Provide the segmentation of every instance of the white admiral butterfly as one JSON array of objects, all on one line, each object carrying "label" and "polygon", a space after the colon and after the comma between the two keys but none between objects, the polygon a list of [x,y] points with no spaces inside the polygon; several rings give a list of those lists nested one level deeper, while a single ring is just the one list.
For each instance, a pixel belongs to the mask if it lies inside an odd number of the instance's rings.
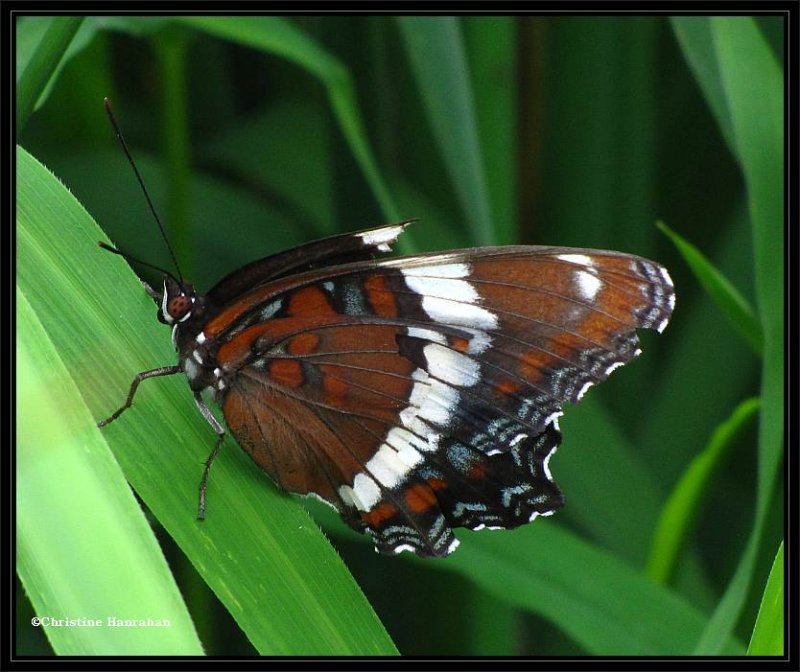
[{"label": "white admiral butterfly", "polygon": [[[445,556],[459,545],[452,528],[513,528],[554,512],[564,501],[547,465],[561,438],[557,422],[564,402],[577,402],[587,389],[639,354],[637,328],[665,329],[676,299],[667,269],[649,260],[618,252],[538,246],[481,247],[384,260],[372,258],[388,250],[409,223],[405,222],[309,243],[243,266],[202,295],[185,281],[167,274],[161,293],[147,288],[159,305],[159,319],[170,325],[179,364],[137,374],[124,406],[98,425],[106,425],[130,407],[139,383],[146,378],[185,373],[200,411],[219,436],[202,476],[199,518],[204,517],[206,480],[225,433],[201,398],[201,391],[210,390],[222,408],[229,430],[253,459],[284,491],[314,495],[333,506],[351,528],[369,534],[381,553],[411,551],[422,556]],[[126,155],[131,157],[108,108]]]}]

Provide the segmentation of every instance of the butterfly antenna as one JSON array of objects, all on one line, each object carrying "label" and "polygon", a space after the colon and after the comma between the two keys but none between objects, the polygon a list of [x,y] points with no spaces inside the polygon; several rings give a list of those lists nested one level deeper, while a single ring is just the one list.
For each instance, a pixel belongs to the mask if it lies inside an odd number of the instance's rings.
[{"label": "butterfly antenna", "polygon": [[133,262],[158,271],[165,275],[174,279],[174,276],[168,271],[156,265],[141,260],[119,249],[109,245],[101,241],[98,241],[99,247],[114,254],[118,255],[130,262]]},{"label": "butterfly antenna", "polygon": [[[162,237],[168,249],[173,262],[178,273],[179,279],[182,283],[183,277],[178,262],[161,221],[157,213],[138,169],[133,159],[126,142],[115,117],[109,100],[106,96],[104,99],[104,106],[107,114],[116,134],[118,140],[133,170],[148,204],[150,210],[156,221]],[[116,249],[101,243],[100,246],[123,257],[158,270],[162,270],[155,266],[138,260]]]}]

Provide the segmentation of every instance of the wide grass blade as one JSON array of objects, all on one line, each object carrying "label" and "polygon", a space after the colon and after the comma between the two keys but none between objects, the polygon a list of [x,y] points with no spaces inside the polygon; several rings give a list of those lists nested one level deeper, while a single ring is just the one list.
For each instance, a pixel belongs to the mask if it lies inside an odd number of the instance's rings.
[{"label": "wide grass blade", "polygon": [[[457,532],[462,545],[456,553],[441,562],[434,563],[407,556],[409,562],[436,570],[457,571],[497,598],[526,611],[537,614],[558,626],[585,651],[594,655],[688,655],[707,619],[705,615],[675,591],[655,583],[629,564],[607,550],[586,541],[551,520],[537,520],[532,524],[510,531]],[[350,530],[328,508],[314,505],[314,515],[332,535],[367,543]],[[733,638],[724,646],[725,654],[740,655],[744,652],[743,644]]]},{"label": "wide grass blade", "polygon": [[764,591],[756,622],[748,649],[746,654],[756,656],[784,656],[784,543],[781,542],[770,572]]},{"label": "wide grass blade", "polygon": [[[190,617],[157,542],[118,465],[98,431],[74,381],[23,291],[17,290],[17,426],[18,430],[16,482],[17,532],[17,571],[38,616],[43,618],[91,619],[96,625],[41,623],[54,650],[58,655],[199,655],[203,652]],[[109,619],[151,620],[152,627],[117,627]]]},{"label": "wide grass blade", "polygon": [[[687,655],[705,625],[706,617],[681,596],[651,581],[617,557],[592,545],[549,521],[537,522],[513,532],[466,534],[460,536],[463,548],[447,561],[447,566],[463,573],[489,592],[518,606],[539,614],[556,624],[593,655]],[[722,647],[726,654],[741,654],[744,646],[732,640]]]},{"label": "wide grass blade", "polygon": [[[397,652],[347,570],[297,500],[279,492],[229,438],[214,466],[208,490],[209,508],[205,522],[196,522],[197,488],[203,464],[213,442],[212,432],[196,411],[185,382],[174,378],[145,382],[132,409],[103,431],[128,481],[208,583],[260,653],[306,655],[391,654]],[[175,361],[168,335],[154,320],[155,307],[122,260],[100,252],[95,242],[104,236],[77,202],[44,167],[20,147],[18,151],[18,284],[96,419],[104,417],[121,404],[134,372]],[[94,550],[84,560],[101,555],[103,538],[96,537]],[[58,546],[51,546],[49,552],[58,556]],[[86,431],[94,426],[87,416]]]}]

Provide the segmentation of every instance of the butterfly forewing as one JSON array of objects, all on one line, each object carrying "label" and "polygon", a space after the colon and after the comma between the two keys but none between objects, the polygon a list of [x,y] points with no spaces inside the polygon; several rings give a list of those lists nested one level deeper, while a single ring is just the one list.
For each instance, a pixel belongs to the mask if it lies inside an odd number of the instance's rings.
[{"label": "butterfly forewing", "polygon": [[275,279],[315,268],[363,260],[371,260],[375,254],[390,251],[390,245],[395,241],[413,219],[395,224],[353,233],[335,235],[280,252],[269,257],[250,263],[231,273],[216,284],[207,294],[207,298],[213,305],[222,306],[258,286]]},{"label": "butterfly forewing", "polygon": [[514,527],[554,511],[564,501],[550,476],[548,461],[560,442],[557,421],[564,401],[577,401],[589,387],[638,354],[637,328],[664,328],[674,306],[674,295],[667,271],[651,261],[620,253],[564,248],[510,247],[470,249],[377,262],[355,262],[281,277],[237,293],[206,322],[192,344],[200,360],[220,371],[217,389],[228,426],[246,450],[286,491],[315,494],[337,508],[351,527],[369,532],[381,552],[413,551],[421,555],[446,555],[458,545],[451,528]]}]

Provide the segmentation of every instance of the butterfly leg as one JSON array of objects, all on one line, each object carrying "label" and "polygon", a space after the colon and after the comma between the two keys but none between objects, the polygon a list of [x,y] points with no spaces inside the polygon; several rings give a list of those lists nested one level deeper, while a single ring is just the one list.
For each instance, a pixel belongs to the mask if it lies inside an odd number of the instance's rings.
[{"label": "butterfly leg", "polygon": [[142,284],[147,294],[152,298],[158,302],[160,302],[162,298],[162,293],[154,290],[150,284],[142,280]]},{"label": "butterfly leg", "polygon": [[200,484],[199,504],[198,506],[197,519],[202,521],[205,517],[206,499],[206,488],[210,469],[220,450],[225,434],[225,430],[203,401],[199,393],[195,395],[195,401],[198,408],[205,419],[212,427],[218,436],[216,443],[206,462]]},{"label": "butterfly leg", "polygon": [[182,372],[180,366],[176,365],[175,366],[163,367],[142,372],[136,375],[131,385],[126,401],[119,409],[106,419],[97,422],[97,427],[102,427],[117,419],[124,411],[131,407],[135,394],[140,383],[144,380],[152,377],[165,376],[177,374]]}]

